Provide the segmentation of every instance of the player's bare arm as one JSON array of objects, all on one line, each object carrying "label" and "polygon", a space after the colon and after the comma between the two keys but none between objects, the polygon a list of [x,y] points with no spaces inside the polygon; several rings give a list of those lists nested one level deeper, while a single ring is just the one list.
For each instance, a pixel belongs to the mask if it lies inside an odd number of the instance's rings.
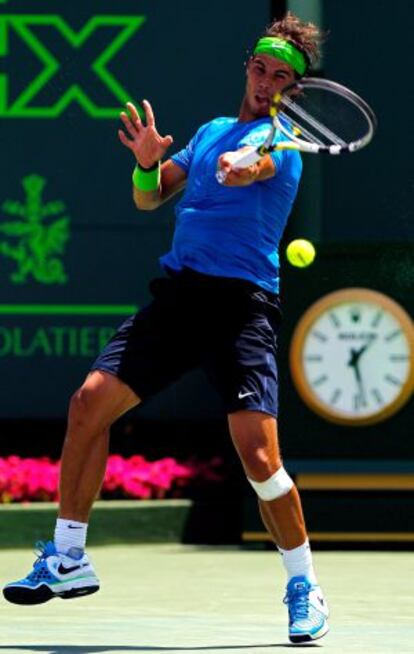
[{"label": "player's bare arm", "polygon": [[[255,182],[264,181],[273,177],[276,173],[276,168],[270,154],[264,157],[254,164],[246,168],[240,168],[234,167],[232,162],[235,152],[227,152],[220,156],[218,163],[218,168],[225,173],[223,185],[228,186],[247,186]],[[248,146],[237,151],[238,153],[251,148]]]},{"label": "player's bare arm", "polygon": [[[137,164],[143,169],[151,169],[160,162],[173,141],[172,135],[161,136],[156,129],[154,114],[150,103],[145,99],[142,104],[145,112],[146,124],[144,125],[135,106],[130,102],[126,104],[128,112],[122,112],[120,116],[126,131],[120,129],[118,133],[121,143],[134,154]],[[182,169],[169,159],[161,165],[161,182],[154,190],[142,190],[133,185],[133,199],[138,209],[145,210],[153,210],[185,187],[186,175]]]}]

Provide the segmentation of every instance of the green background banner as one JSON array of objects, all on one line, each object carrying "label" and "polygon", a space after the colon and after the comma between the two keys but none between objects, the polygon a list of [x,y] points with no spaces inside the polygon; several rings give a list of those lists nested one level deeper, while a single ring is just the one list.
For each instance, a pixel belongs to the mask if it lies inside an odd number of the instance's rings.
[{"label": "green background banner", "polygon": [[[132,157],[117,139],[118,114],[126,100],[138,102],[145,97],[152,101],[160,133],[174,135],[171,153],[183,147],[200,125],[219,115],[236,115],[244,86],[244,65],[248,50],[283,2],[236,0],[226,1],[106,0],[66,3],[49,0],[13,0],[0,4],[0,135],[2,162],[0,185],[0,418],[64,418],[69,396],[82,381],[99,349],[123,318],[149,301],[148,281],[160,272],[157,258],[168,249],[174,225],[174,211],[172,202],[153,213],[137,213],[131,199]],[[414,242],[412,159],[404,121],[396,117],[396,93],[406,96],[406,71],[401,63],[407,61],[413,10],[410,3],[399,3],[398,12],[390,15],[388,2],[298,2],[293,7],[304,19],[311,4],[329,31],[321,73],[347,85],[366,98],[378,112],[379,130],[375,141],[363,152],[343,158],[305,156],[304,181],[282,247],[282,292],[285,317],[281,340],[281,435],[286,455],[311,457],[315,451],[334,457],[370,456],[374,437],[377,456],[388,457],[390,450],[389,430],[392,423],[394,455],[404,457],[413,452],[412,440],[408,439],[410,403],[390,420],[362,431],[327,423],[304,407],[291,382],[287,360],[290,337],[304,310],[324,293],[348,286],[363,286],[387,293],[413,313]],[[223,421],[222,406],[201,372],[196,371],[137,411],[137,420]],[[288,267],[283,257],[285,242],[296,237],[312,238],[318,251],[316,263],[302,272]],[[395,57],[381,47],[379,34],[394,38]]]},{"label": "green background banner", "polygon": [[[131,199],[132,155],[118,142],[119,113],[127,99],[138,103],[146,96],[152,103],[160,132],[174,135],[171,153],[184,146],[199,125],[219,114],[236,114],[243,87],[245,53],[269,19],[269,4],[263,0],[258,2],[248,21],[241,21],[250,4],[246,1],[234,3],[155,2],[151,0],[106,0],[65,3],[48,0],[9,2],[0,8],[0,134],[4,166],[0,183],[0,366],[7,385],[0,398],[0,417],[64,417],[69,395],[79,385],[106,338],[126,316],[149,300],[148,281],[161,273],[157,258],[168,249],[175,219],[172,203],[153,214],[137,213]],[[157,409],[143,409],[153,415]]]}]

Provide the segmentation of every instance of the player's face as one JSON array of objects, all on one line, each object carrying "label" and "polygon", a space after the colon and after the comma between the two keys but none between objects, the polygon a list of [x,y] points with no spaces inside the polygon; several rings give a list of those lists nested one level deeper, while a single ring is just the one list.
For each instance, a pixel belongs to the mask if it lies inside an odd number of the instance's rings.
[{"label": "player's face", "polygon": [[259,117],[268,115],[272,98],[276,93],[295,81],[295,73],[292,67],[282,61],[266,55],[256,55],[249,60],[247,67],[247,79],[245,100],[252,116]]}]

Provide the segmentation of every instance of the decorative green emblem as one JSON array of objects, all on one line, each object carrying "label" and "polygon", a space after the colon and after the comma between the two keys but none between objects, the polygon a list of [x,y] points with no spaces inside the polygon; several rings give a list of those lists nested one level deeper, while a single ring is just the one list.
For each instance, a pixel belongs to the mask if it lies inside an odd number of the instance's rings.
[{"label": "decorative green emblem", "polygon": [[53,221],[49,219],[63,213],[67,209],[62,201],[53,201],[42,205],[42,194],[47,181],[43,177],[33,174],[23,178],[22,184],[26,194],[26,200],[24,204],[18,201],[6,200],[2,206],[2,210],[10,216],[18,217],[18,220],[0,223],[0,236],[5,235],[9,240],[0,240],[0,254],[14,261],[18,269],[10,274],[10,280],[16,284],[28,283],[30,275],[37,282],[45,284],[63,284],[67,282],[67,277],[62,263],[56,255],[63,255],[66,242],[69,237],[69,216],[62,216]]}]

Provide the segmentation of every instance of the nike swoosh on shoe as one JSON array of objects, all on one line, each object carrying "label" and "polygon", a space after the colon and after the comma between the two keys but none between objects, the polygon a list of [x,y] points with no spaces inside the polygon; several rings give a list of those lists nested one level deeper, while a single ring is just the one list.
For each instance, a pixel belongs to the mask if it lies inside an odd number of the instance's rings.
[{"label": "nike swoosh on shoe", "polygon": [[57,572],[60,574],[67,574],[71,572],[73,572],[82,568],[86,566],[87,564],[73,566],[68,568],[65,568],[61,562],[57,568]]}]

